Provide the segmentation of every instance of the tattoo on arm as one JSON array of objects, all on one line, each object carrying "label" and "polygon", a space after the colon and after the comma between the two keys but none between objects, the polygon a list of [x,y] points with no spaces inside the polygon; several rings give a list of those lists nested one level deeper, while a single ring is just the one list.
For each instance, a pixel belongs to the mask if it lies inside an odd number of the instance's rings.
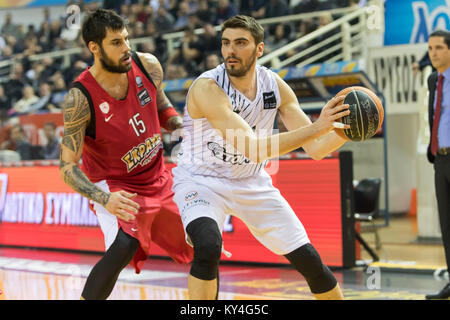
[{"label": "tattoo on arm", "polygon": [[90,111],[88,101],[87,99],[81,91],[77,89],[71,89],[68,94],[63,104],[64,128],[64,133],[62,141],[62,144],[78,155],[81,151],[80,148],[82,141],[84,138],[84,132],[90,119]]},{"label": "tattoo on arm", "polygon": [[140,55],[143,65],[157,87],[157,93],[156,100],[158,111],[165,110],[165,109],[173,107],[173,105],[168,98],[164,92],[162,88],[163,76],[163,70],[161,65],[157,58],[152,55],[148,54]]},{"label": "tattoo on arm", "polygon": [[60,170],[63,181],[79,193],[87,198],[99,203],[105,206],[109,199],[110,195],[99,188],[91,182],[78,166],[79,161],[82,153],[82,147],[85,135],[85,131],[90,119],[90,111],[87,99],[80,90],[73,88],[68,93],[63,104],[64,130],[60,154]]},{"label": "tattoo on arm", "polygon": [[104,206],[106,205],[110,198],[110,194],[105,192],[93,184],[86,176],[78,166],[72,163],[67,163],[63,168],[63,178],[64,182],[70,186],[76,191],[87,198],[92,200]]}]

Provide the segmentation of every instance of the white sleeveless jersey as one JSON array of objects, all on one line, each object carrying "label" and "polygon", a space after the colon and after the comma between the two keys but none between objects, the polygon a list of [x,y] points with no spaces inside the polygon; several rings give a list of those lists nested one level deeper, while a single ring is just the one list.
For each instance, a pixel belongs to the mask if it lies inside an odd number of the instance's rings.
[{"label": "white sleeveless jersey", "polygon": [[[178,155],[178,165],[193,174],[233,179],[245,178],[256,175],[266,166],[267,162],[259,163],[253,163],[231,145],[225,142],[221,136],[210,124],[205,118],[192,119],[187,110],[188,92],[183,118],[183,131],[184,137]],[[203,73],[192,83],[191,88],[197,79],[206,78],[213,79],[229,98],[233,111],[244,119],[258,136],[268,136],[272,134],[275,119],[280,102],[279,88],[274,73],[270,70],[262,66],[256,65],[257,81],[257,93],[255,98],[252,102],[232,86],[229,79],[223,63],[216,68]],[[214,108],[214,101],[211,101],[211,108]]]}]

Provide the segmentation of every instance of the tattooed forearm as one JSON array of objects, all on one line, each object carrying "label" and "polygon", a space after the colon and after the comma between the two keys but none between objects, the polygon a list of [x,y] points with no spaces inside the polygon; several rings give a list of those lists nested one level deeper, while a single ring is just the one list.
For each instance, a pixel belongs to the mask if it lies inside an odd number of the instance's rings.
[{"label": "tattooed forearm", "polygon": [[61,161],[60,167],[63,166],[62,172],[62,176],[65,183],[72,187],[75,191],[79,193],[85,197],[98,203],[105,206],[109,200],[110,194],[105,192],[92,183],[77,165],[73,164],[63,161]]}]

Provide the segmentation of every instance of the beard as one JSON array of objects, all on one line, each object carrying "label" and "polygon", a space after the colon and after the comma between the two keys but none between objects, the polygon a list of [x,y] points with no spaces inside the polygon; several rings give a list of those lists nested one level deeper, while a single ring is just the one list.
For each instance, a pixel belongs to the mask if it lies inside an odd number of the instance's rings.
[{"label": "beard", "polygon": [[102,46],[100,46],[100,51],[101,55],[99,60],[100,60],[102,67],[107,71],[113,73],[127,73],[132,68],[132,64],[122,65],[121,64],[122,61],[130,56],[130,55],[123,57],[119,60],[119,63],[115,63],[109,58],[107,54],[104,50]]},{"label": "beard", "polygon": [[[242,77],[246,75],[252,67],[254,64],[256,60],[256,48],[253,54],[252,54],[250,59],[247,63],[243,63],[242,59],[241,59],[234,57],[228,57],[226,60],[225,67],[226,65],[226,70],[229,76],[238,77]],[[238,68],[234,65],[229,68],[228,68],[226,62],[230,59],[234,59],[239,61],[242,67]]]}]

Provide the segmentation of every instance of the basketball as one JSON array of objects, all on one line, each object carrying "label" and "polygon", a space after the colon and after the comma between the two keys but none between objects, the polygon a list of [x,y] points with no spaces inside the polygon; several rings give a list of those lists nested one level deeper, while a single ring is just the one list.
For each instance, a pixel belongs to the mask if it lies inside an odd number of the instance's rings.
[{"label": "basketball", "polygon": [[353,86],[341,90],[336,96],[344,95],[346,96],[342,103],[343,104],[349,104],[350,114],[340,119],[342,123],[350,125],[350,129],[342,129],[334,128],[335,132],[340,136],[351,141],[363,141],[369,139],[375,135],[381,127],[384,119],[384,111],[382,103],[378,96],[374,92],[367,88],[358,86]]}]

